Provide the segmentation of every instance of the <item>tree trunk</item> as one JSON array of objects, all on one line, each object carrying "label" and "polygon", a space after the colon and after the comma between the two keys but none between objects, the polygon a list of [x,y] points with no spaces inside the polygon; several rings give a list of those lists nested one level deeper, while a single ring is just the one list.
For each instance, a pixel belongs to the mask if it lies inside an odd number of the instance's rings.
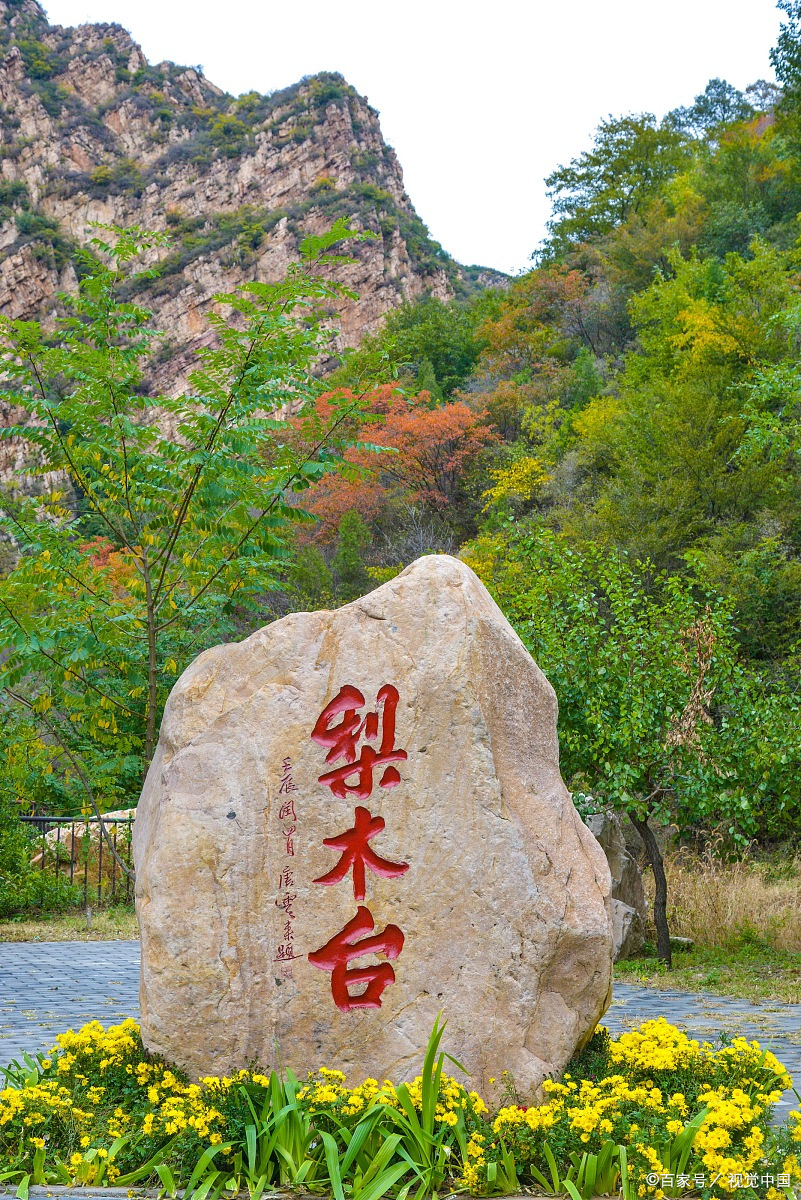
[{"label": "tree trunk", "polygon": [[657,957],[670,968],[672,964],[670,936],[666,913],[667,893],[667,884],[661,852],[653,831],[649,825],[647,816],[641,820],[631,810],[628,814],[632,823],[637,830],[643,842],[647,856],[653,871],[655,887],[653,914],[657,938]]},{"label": "tree trunk", "polygon": [[148,685],[145,740],[144,769],[146,774],[154,753],[155,745],[157,701],[157,683],[156,614],[154,608],[151,579],[147,557],[143,553],[143,570],[146,598],[148,654]]}]

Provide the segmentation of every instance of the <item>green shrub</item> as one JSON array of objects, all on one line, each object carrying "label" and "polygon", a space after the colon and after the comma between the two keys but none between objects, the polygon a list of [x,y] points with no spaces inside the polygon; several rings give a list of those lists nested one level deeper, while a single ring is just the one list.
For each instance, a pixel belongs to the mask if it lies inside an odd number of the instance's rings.
[{"label": "green shrub", "polygon": [[26,71],[30,78],[36,80],[47,80],[63,69],[63,65],[47,46],[41,41],[31,38],[20,38],[16,43],[22,55]]},{"label": "green shrub", "polygon": [[20,234],[26,243],[34,243],[34,257],[38,259],[47,259],[52,267],[60,271],[70,257],[72,247],[70,241],[62,234],[58,221],[35,209],[24,209],[16,214],[15,221]]},{"label": "green shrub", "polygon": [[79,906],[82,902],[82,890],[76,885],[70,884],[68,878],[28,867],[9,879],[0,879],[0,918],[39,912],[56,912]]}]

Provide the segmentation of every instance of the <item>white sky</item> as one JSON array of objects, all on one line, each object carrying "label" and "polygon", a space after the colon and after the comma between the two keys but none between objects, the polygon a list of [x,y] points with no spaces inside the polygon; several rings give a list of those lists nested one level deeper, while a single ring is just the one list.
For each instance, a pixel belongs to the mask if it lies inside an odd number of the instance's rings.
[{"label": "white sky", "polygon": [[152,63],[167,59],[188,65],[201,64],[208,79],[232,93],[275,90],[321,70],[338,71],[379,110],[384,137],[397,151],[412,201],[434,237],[459,261],[520,271],[542,236],[549,209],[542,178],[589,146],[591,132],[606,115],[642,111],[663,112],[691,101],[713,76],[723,77],[740,89],[759,78],[772,78],[767,55],[778,33],[779,15],[772,0],[482,0],[406,0],[390,5],[380,0],[304,0],[297,8],[286,0],[42,0],[52,23],[72,25],[88,21],[118,22],[130,31]]}]

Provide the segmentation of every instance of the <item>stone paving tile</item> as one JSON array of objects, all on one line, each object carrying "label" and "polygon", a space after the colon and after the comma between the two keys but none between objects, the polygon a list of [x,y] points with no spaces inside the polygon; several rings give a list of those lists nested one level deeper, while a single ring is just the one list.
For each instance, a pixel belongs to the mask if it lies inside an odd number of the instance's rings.
[{"label": "stone paving tile", "polygon": [[49,1049],[58,1033],[97,1018],[106,1024],[117,1022],[127,1016],[138,1016],[139,943],[135,941],[108,942],[0,943],[0,1060],[4,1065],[21,1053]]},{"label": "stone paving tile", "polygon": [[[138,1017],[139,942],[132,941],[82,943],[0,943],[0,1062],[5,1064],[24,1051],[48,1050],[58,1033],[96,1018],[105,1024],[117,1022],[127,1016]],[[617,984],[612,1004],[603,1021],[614,1034],[647,1019],[663,1016],[698,1039],[714,1040],[720,1032],[757,1038],[784,1062],[796,1081],[801,1081],[801,1006],[756,1004],[727,997]],[[792,1092],[786,1094],[776,1114],[779,1121],[796,1102]]]},{"label": "stone paving tile", "polygon": [[[146,1198],[158,1198],[160,1191],[155,1188],[104,1188],[100,1189],[54,1185],[36,1186],[29,1186],[29,1200],[83,1200],[127,1200],[130,1196],[142,1200]],[[17,1188],[10,1188],[0,1185],[0,1197],[15,1197]],[[287,1200],[287,1196],[264,1193],[263,1200]]]}]

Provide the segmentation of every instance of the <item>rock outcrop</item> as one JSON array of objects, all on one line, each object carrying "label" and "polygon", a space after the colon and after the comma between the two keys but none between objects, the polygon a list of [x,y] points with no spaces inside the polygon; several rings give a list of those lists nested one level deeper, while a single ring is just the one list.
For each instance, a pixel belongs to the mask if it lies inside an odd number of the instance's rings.
[{"label": "rock outcrop", "polygon": [[339,76],[325,73],[269,96],[252,93],[235,98],[220,91],[197,70],[165,62],[151,66],[127,32],[118,25],[50,26],[36,0],[0,0],[0,132],[3,162],[0,183],[0,312],[19,318],[48,318],[59,291],[77,287],[75,251],[92,235],[91,222],[139,226],[171,233],[173,247],[153,253],[160,273],[139,295],[168,336],[152,372],[151,385],[168,394],[181,386],[198,347],[210,336],[205,316],[214,294],[253,279],[267,281],[281,276],[302,235],[326,230],[341,215],[377,236],[355,248],[356,264],[342,269],[342,278],[360,295],[339,312],[342,344],[355,345],[393,307],[427,292],[442,298],[470,285],[470,278],[429,236],[405,191],[398,159],[382,138],[376,111]]},{"label": "rock outcrop", "polygon": [[415,1073],[437,1012],[448,1018],[447,1049],[462,1061],[475,1084],[493,1095],[490,1079],[509,1069],[522,1096],[533,1097],[545,1077],[561,1070],[601,1017],[611,994],[612,936],[609,871],[601,848],[580,819],[559,774],[555,692],[476,576],[454,557],[432,555],[419,559],[388,584],[335,612],[294,613],[244,640],[205,651],[183,675],[170,696],[134,826],[137,902],[142,942],[141,1020],[144,1044],[195,1075],[281,1061],[300,1073],[334,1063],[354,1080]]},{"label": "rock outcrop", "polygon": [[616,813],[610,811],[593,814],[587,818],[587,825],[599,842],[606,856],[612,880],[612,907],[614,930],[614,961],[635,956],[643,948],[648,914],[642,876],[638,863],[628,848],[621,819]]}]

